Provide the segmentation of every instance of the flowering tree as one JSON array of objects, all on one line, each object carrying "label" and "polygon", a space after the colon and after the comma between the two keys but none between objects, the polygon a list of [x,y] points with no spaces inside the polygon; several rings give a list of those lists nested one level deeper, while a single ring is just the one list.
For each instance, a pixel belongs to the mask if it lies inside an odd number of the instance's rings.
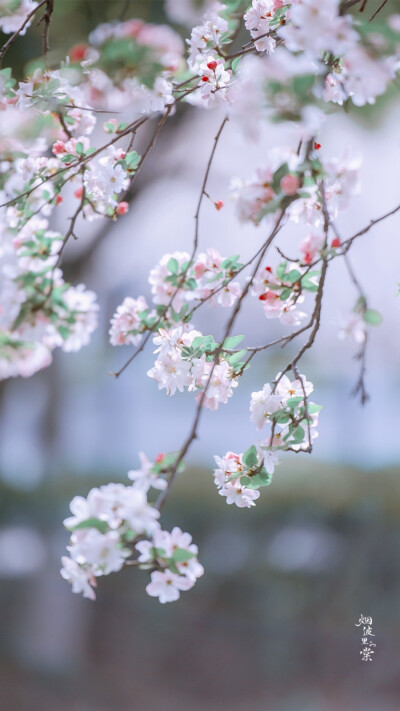
[{"label": "flowering tree", "polygon": [[[54,0],[0,0],[0,29],[9,36],[0,51],[3,66],[9,47],[38,20],[43,26],[43,59],[23,81],[16,82],[9,67],[0,69],[1,187],[1,238],[0,377],[28,376],[51,364],[53,350],[76,351],[88,343],[97,323],[96,294],[64,280],[62,268],[64,251],[77,235],[78,220],[117,220],[128,212],[134,181],[169,117],[183,104],[223,114],[223,120],[211,144],[195,212],[193,236],[186,252],[167,253],[149,273],[149,289],[146,295],[128,295],[111,318],[110,344],[129,348],[129,357],[114,376],[118,378],[152,339],[156,361],[147,374],[170,397],[178,390],[194,393],[195,415],[186,439],[177,450],[148,458],[140,452],[140,468],[127,474],[132,484],[107,484],[71,501],[71,516],[63,523],[71,533],[69,556],[63,557],[62,576],[86,597],[94,599],[97,578],[131,564],[151,575],[146,590],[162,603],[175,600],[204,573],[190,535],[175,527],[170,533],[161,529],[160,513],[195,437],[204,408],[216,410],[230,399],[253,358],[271,348],[299,342],[297,354],[282,363],[279,374],[250,395],[250,417],[255,426],[254,439],[245,451],[215,455],[214,484],[227,503],[242,508],[252,507],[271,478],[282,452],[311,453],[321,407],[310,399],[314,387],[300,371],[302,357],[314,344],[319,329],[326,278],[332,261],[342,258],[359,295],[340,336],[352,335],[359,347],[360,375],[354,391],[366,402],[365,359],[370,327],[378,325],[382,316],[370,306],[348,256],[354,243],[378,223],[400,210],[400,204],[348,237],[338,233],[336,218],[359,188],[358,161],[345,152],[329,157],[319,141],[320,126],[351,105],[363,107],[387,92],[400,66],[400,14],[381,21],[383,2],[367,17],[367,0],[230,0],[204,3],[204,12],[185,43],[170,25],[152,25],[136,19],[98,25],[85,44],[73,45],[66,59],[54,69],[46,63]],[[273,122],[285,122],[292,127],[293,145],[276,146],[251,177],[232,177],[231,192],[239,221],[257,225],[259,237],[256,250],[246,262],[229,251],[229,239],[223,256],[213,246],[200,250],[199,227],[203,200],[210,200],[220,212],[224,203],[208,195],[207,186],[219,139],[231,120],[257,136]],[[283,336],[254,346],[235,330],[237,318],[245,299],[282,324]],[[228,314],[222,338],[195,329],[198,308],[226,309]],[[309,232],[289,258],[281,249],[279,239],[287,224],[305,224]],[[76,204],[63,233],[51,230],[51,215],[65,199]],[[194,11],[190,2],[168,0],[165,5],[172,21],[191,22]],[[145,123],[153,125],[150,141],[140,156],[135,147],[138,134]],[[308,312],[301,309],[306,301],[312,302]]]}]

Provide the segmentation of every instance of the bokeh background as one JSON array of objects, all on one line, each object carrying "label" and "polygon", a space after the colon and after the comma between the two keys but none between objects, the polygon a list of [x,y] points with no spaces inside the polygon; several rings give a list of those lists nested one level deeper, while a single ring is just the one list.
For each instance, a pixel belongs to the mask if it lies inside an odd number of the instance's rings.
[{"label": "bokeh background", "polygon": [[[108,320],[125,295],[149,294],[147,272],[166,251],[190,248],[194,229],[193,215],[212,142],[222,115],[185,108],[169,120],[135,187],[129,214],[114,224],[80,223],[78,241],[66,249],[64,265],[66,277],[96,290],[101,306],[101,323],[90,345],[74,356],[55,352],[53,366],[29,379],[2,383],[0,395],[0,709],[6,711],[225,711],[398,711],[400,704],[400,569],[400,416],[400,298],[396,298],[400,276],[400,216],[382,223],[353,246],[352,264],[374,307],[384,315],[383,325],[371,333],[367,365],[367,386],[371,399],[363,409],[350,393],[358,374],[355,342],[337,340],[338,327],[358,298],[342,264],[332,264],[323,311],[323,324],[314,349],[303,361],[302,369],[315,384],[315,401],[325,404],[313,456],[286,457],[253,510],[232,510],[217,493],[212,478],[213,454],[246,449],[256,436],[248,416],[249,394],[271,380],[291,353],[273,352],[258,356],[229,403],[216,413],[205,412],[197,441],[162,515],[165,529],[177,524],[194,535],[207,574],[178,603],[162,606],[145,594],[146,574],[130,569],[102,579],[96,604],[74,595],[59,575],[59,560],[69,539],[62,526],[71,497],[107,481],[127,482],[126,472],[138,465],[138,450],[150,456],[180,448],[196,406],[189,394],[167,398],[145,374],[154,359],[149,347],[117,381],[108,374],[122,366],[131,351],[108,346]],[[337,223],[344,238],[400,202],[400,105],[397,91],[370,109],[331,118],[321,132],[324,154],[363,154],[362,191]],[[219,213],[208,200],[203,203],[200,227],[200,247],[216,246],[224,254],[251,255],[262,237],[262,228],[239,226],[228,198],[231,175],[249,177],[273,145],[295,144],[294,134],[283,127],[270,127],[254,142],[241,127],[230,121],[221,138],[209,183],[210,196],[226,203]],[[53,58],[61,57],[101,21],[138,16],[156,22],[167,20],[163,2],[57,0],[52,34]],[[238,327],[254,345],[279,336],[283,328],[250,306],[244,309]],[[40,31],[34,28],[10,50],[9,60],[21,74],[26,63],[40,53]],[[376,650],[373,663],[361,662],[360,628],[355,626],[361,614],[373,616]],[[196,323],[204,333],[220,334],[226,315],[203,308]],[[290,225],[281,244],[293,255],[304,231]],[[53,224],[61,229],[71,211],[67,203]],[[190,0],[174,0],[178,15]],[[400,11],[398,2],[391,2],[384,12]],[[175,24],[185,38],[189,30]]]}]

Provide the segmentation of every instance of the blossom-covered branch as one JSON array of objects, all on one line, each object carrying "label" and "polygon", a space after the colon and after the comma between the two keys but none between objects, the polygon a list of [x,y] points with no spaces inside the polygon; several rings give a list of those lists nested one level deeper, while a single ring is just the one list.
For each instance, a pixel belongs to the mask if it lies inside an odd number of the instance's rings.
[{"label": "blossom-covered branch", "polygon": [[[282,362],[279,372],[249,395],[250,418],[259,434],[245,451],[215,455],[214,479],[220,495],[239,508],[252,508],[285,452],[311,453],[321,406],[309,400],[314,386],[301,371],[302,356],[316,345],[331,260],[343,260],[358,297],[338,336],[352,335],[359,345],[360,375],[355,388],[365,402],[366,351],[372,328],[380,323],[381,315],[371,307],[349,253],[355,241],[400,209],[399,205],[345,239],[339,234],[336,219],[360,190],[359,160],[341,146],[331,155],[324,147],[324,123],[334,123],[339,112],[374,104],[395,83],[400,65],[400,16],[382,20],[385,1],[367,18],[365,0],[226,0],[226,4],[206,2],[204,16],[191,28],[186,41],[169,25],[156,25],[133,18],[104,23],[93,30],[86,43],[74,45],[59,66],[48,68],[46,60],[18,83],[10,67],[0,70],[0,193],[1,231],[0,377],[28,376],[51,364],[53,350],[76,351],[88,343],[97,324],[98,304],[94,292],[64,281],[63,258],[79,234],[82,221],[119,220],[129,211],[129,201],[136,189],[136,179],[171,116],[188,103],[189,119],[199,110],[218,111],[219,126],[211,145],[194,211],[193,233],[185,251],[166,251],[149,273],[149,294],[127,295],[111,317],[110,344],[135,349],[115,375],[120,376],[152,339],[156,359],[146,375],[168,395],[186,391],[197,401],[188,434],[178,449],[149,458],[140,452],[140,469],[129,472],[130,484],[107,484],[71,501],[71,516],[64,522],[71,534],[69,555],[63,558],[62,574],[75,591],[93,599],[98,578],[130,565],[151,575],[146,590],[163,603],[175,600],[204,573],[190,535],[175,527],[169,532],[161,529],[160,514],[195,439],[205,409],[217,410],[231,398],[258,354],[278,346],[282,355],[297,342],[297,351]],[[205,199],[223,216],[224,203],[207,187],[221,134],[234,126],[256,140],[273,123],[289,128],[285,144],[277,143],[249,176],[231,176],[230,193],[238,221],[253,226],[257,239],[247,259],[233,253],[227,233],[222,254],[212,245],[203,245],[200,220]],[[0,29],[10,36],[0,51],[0,60],[42,10],[44,56],[48,49],[53,0],[4,0],[0,4]],[[236,333],[244,301],[266,321],[264,344],[251,345],[245,333]],[[230,310],[222,335],[200,332],[195,322],[200,307]],[[280,239],[289,224],[293,233],[303,228],[295,254],[288,258]],[[51,218],[63,202],[72,205],[65,230],[52,231]],[[173,21],[186,24],[187,4],[165,3]],[[281,335],[267,337],[270,319],[278,321]]]}]

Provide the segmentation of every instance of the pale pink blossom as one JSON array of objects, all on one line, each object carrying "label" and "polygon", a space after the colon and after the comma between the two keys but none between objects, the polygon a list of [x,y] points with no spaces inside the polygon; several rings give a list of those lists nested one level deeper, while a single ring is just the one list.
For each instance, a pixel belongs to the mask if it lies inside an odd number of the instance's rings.
[{"label": "pale pink blossom", "polygon": [[194,583],[190,578],[173,573],[168,569],[163,572],[159,571],[153,571],[151,574],[151,581],[146,587],[146,592],[153,597],[158,597],[161,604],[178,600],[180,596],[180,591],[190,590]]},{"label": "pale pink blossom", "polygon": [[299,249],[302,254],[302,260],[304,264],[311,264],[319,253],[323,245],[324,241],[324,237],[320,235],[313,234],[309,234],[304,238],[299,246]]},{"label": "pale pink blossom", "polygon": [[67,556],[61,557],[62,567],[60,572],[62,577],[70,583],[72,584],[72,592],[77,593],[82,593],[84,597],[95,601],[96,595],[94,589],[96,582],[93,572],[90,568],[83,568],[78,563]]},{"label": "pale pink blossom", "polygon": [[292,196],[296,194],[300,186],[300,182],[298,177],[294,175],[288,174],[281,179],[280,184],[283,191],[286,195]]},{"label": "pale pink blossom", "polygon": [[117,309],[111,320],[111,327],[109,331],[110,339],[110,343],[115,346],[120,345],[138,345],[142,339],[143,323],[140,318],[140,314],[148,310],[147,302],[143,296],[140,296],[136,299],[127,296],[121,305]]}]

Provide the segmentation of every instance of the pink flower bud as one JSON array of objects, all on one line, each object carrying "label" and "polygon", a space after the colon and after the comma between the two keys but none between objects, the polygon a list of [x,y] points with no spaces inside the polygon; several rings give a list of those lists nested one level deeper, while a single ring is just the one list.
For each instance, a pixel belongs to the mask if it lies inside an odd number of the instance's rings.
[{"label": "pink flower bud", "polygon": [[300,182],[297,176],[291,174],[287,174],[281,179],[280,184],[283,191],[286,195],[290,196],[295,195],[297,191],[300,186]]},{"label": "pink flower bud", "polygon": [[204,264],[200,262],[194,266],[194,274],[196,279],[200,279],[203,275],[205,273],[206,269]]},{"label": "pink flower bud", "polygon": [[57,155],[65,152],[65,144],[63,141],[59,140],[53,144],[52,151],[55,155]]},{"label": "pink flower bud", "polygon": [[104,130],[108,133],[112,133],[113,131],[115,132],[118,126],[118,123],[116,119],[111,118],[111,119],[104,123],[103,126]]},{"label": "pink flower bud", "polygon": [[124,201],[121,201],[118,205],[116,209],[116,213],[119,215],[126,215],[129,210],[129,206],[128,202]]},{"label": "pink flower bud", "polygon": [[82,44],[78,44],[73,47],[72,48],[69,53],[69,57],[72,62],[79,62],[83,60],[85,56],[88,45]]},{"label": "pink flower bud", "polygon": [[214,202],[215,207],[218,211],[222,208],[224,207],[224,202],[220,200]]}]

